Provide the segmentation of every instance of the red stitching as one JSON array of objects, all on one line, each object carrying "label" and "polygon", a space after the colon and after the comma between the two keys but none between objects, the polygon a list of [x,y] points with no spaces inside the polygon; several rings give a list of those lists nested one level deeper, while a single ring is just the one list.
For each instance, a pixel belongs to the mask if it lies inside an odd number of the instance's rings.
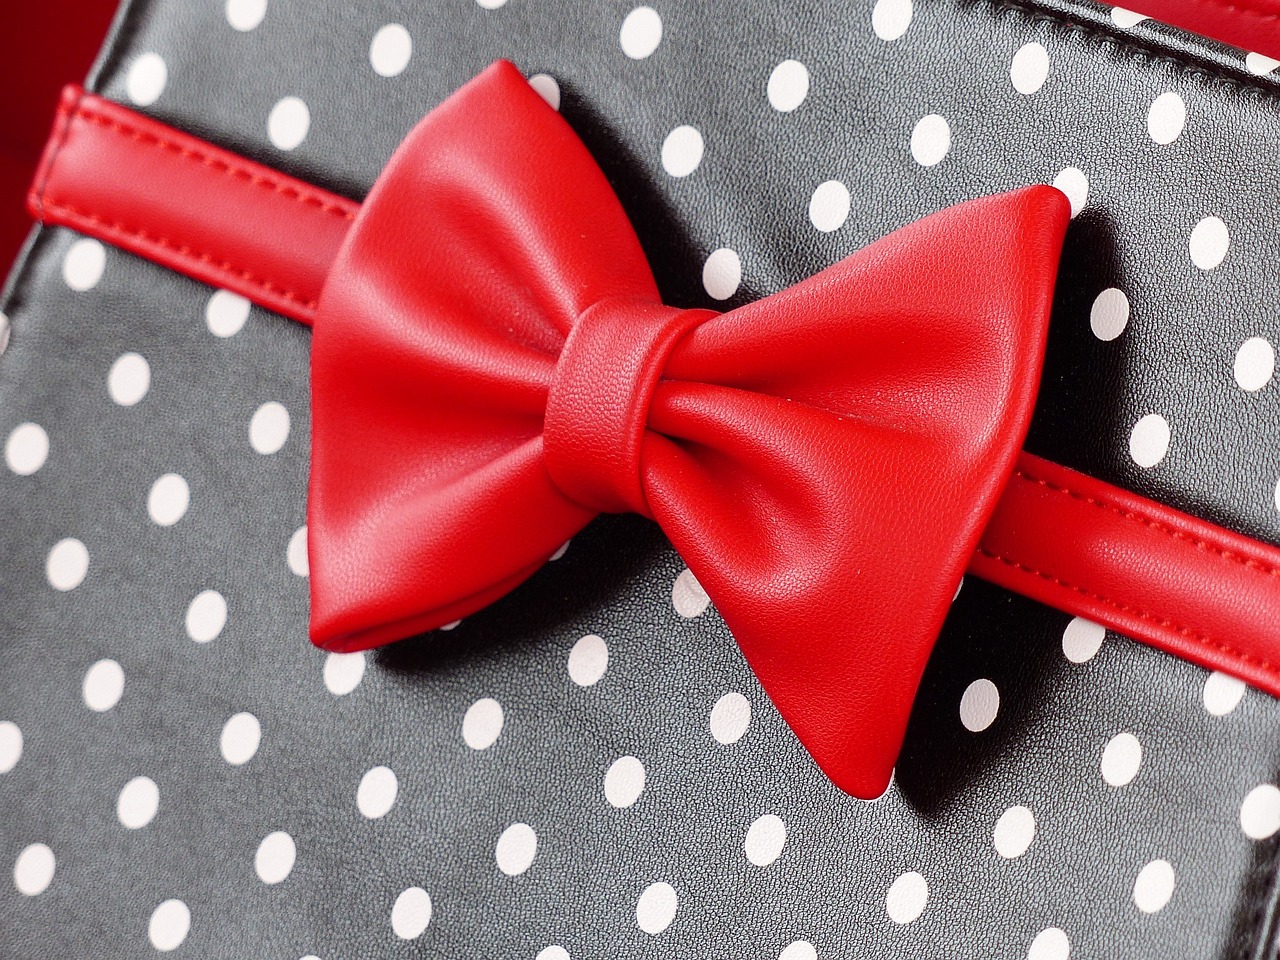
[{"label": "red stitching", "polygon": [[1147,610],[1132,606],[1061,579],[1051,574],[1023,564],[1008,557],[979,546],[976,553],[1023,573],[1048,581],[1062,588],[1079,594],[1104,605],[1153,623],[1160,628],[1172,630],[1199,644],[1246,663],[1254,663],[1260,670],[1280,679],[1280,670],[1270,662],[1215,639],[1211,636],[1167,618],[1163,619]]},{"label": "red stitching", "polygon": [[44,205],[50,213],[64,217],[73,224],[92,224],[104,231],[111,231],[144,244],[149,244],[170,250],[183,257],[197,259],[237,278],[248,285],[260,288],[309,310],[316,308],[317,301],[305,299],[294,291],[279,286],[248,271],[239,269],[228,261],[217,259],[214,255],[198,251],[187,245],[163,236],[154,236],[139,228],[135,228],[47,198]]},{"label": "red stitching", "polygon": [[1122,518],[1140,524],[1174,539],[1185,541],[1227,562],[1231,562],[1258,573],[1269,576],[1280,576],[1280,567],[1270,565],[1218,546],[1206,540],[1193,536],[1145,515],[1093,497],[1030,474],[1019,468],[1014,470],[1014,476],[1027,482],[1032,482],[1055,492],[1064,494],[1074,499],[1113,513]]},{"label": "red stitching", "polygon": [[299,183],[279,180],[263,174],[250,166],[239,166],[225,159],[168,139],[95,112],[92,108],[77,104],[75,116],[144,144],[176,153],[185,159],[194,160],[218,172],[247,181],[250,185],[262,187],[308,206],[313,206],[325,213],[349,221],[354,220],[355,214],[348,206],[326,200],[322,194],[312,193]]}]

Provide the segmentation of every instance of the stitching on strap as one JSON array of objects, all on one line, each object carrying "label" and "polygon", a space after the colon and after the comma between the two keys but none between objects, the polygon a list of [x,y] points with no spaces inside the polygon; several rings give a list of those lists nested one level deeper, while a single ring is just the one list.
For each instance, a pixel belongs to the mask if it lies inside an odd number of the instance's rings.
[{"label": "stitching on strap", "polygon": [[263,174],[248,163],[243,166],[198,149],[193,148],[119,121],[95,111],[92,107],[77,104],[74,118],[80,118],[145,145],[177,154],[185,159],[193,160],[215,171],[263,188],[349,222],[354,220],[355,214],[348,206],[331,202],[319,194],[310,192],[305,185],[298,182],[283,181]]},{"label": "stitching on strap", "polygon": [[1244,568],[1269,577],[1280,576],[1280,568],[1245,556],[1179,530],[1151,517],[1035,476],[1017,467],[1012,474],[1015,478],[1038,485],[1049,490],[1112,513],[1126,520],[1137,523],[1171,538],[1185,542],[1224,561],[1236,564]]},{"label": "stitching on strap", "polygon": [[1261,658],[1216,639],[1210,635],[1142,608],[1133,606],[1096,592],[1015,560],[1010,557],[979,546],[976,552],[982,556],[1000,563],[1022,574],[1044,580],[1064,589],[1081,595],[1103,605],[1152,623],[1158,627],[1173,631],[1200,645],[1253,666],[1274,677],[1280,678],[1280,669],[1269,660]]},{"label": "stitching on strap", "polygon": [[68,221],[68,225],[93,226],[133,240],[140,244],[159,247],[186,258],[197,260],[234,277],[244,283],[285,299],[303,308],[310,310],[316,307],[318,301],[304,298],[295,291],[280,286],[249,271],[238,268],[229,262],[166,237],[153,235],[140,228],[132,227],[71,206],[61,204],[48,198],[44,203],[47,211]]}]

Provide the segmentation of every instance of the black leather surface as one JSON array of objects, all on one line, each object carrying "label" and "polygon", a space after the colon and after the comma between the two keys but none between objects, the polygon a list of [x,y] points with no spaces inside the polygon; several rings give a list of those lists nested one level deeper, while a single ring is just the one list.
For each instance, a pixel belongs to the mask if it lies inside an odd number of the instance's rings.
[{"label": "black leather surface", "polygon": [[[19,958],[152,956],[147,922],[162,900],[184,900],[192,920],[178,957],[534,957],[554,943],[574,957],[776,957],[797,939],[812,942],[819,957],[1024,957],[1041,929],[1064,929],[1074,958],[1261,958],[1272,951],[1275,839],[1250,841],[1239,825],[1243,798],[1277,776],[1280,704],[1253,690],[1225,717],[1203,707],[1206,672],[1114,635],[1083,665],[1063,657],[1066,616],[969,579],[927,672],[893,789],[871,805],[838,794],[812,764],[763,696],[713,609],[689,619],[673,610],[672,588],[683,566],[653,526],[632,517],[600,520],[523,589],[462,625],[370,655],[358,687],[335,697],[306,636],[306,582],[286,564],[287,543],[305,518],[308,333],[260,310],[226,340],[205,327],[209,289],[113,250],[92,290],[73,292],[61,276],[75,234],[55,229],[40,234],[2,303],[14,333],[0,364],[0,438],[30,420],[49,434],[49,459],[30,477],[0,466],[0,717],[23,730],[22,757],[0,779],[0,866],[41,842],[57,857],[52,883],[34,897],[0,883],[0,956]],[[630,4],[513,0],[493,11],[466,0],[430,5],[273,0],[256,30],[235,32],[214,0],[133,2],[95,81],[99,90],[126,103],[129,66],[148,50],[164,57],[169,79],[148,113],[357,198],[418,116],[498,55],[559,80],[563,112],[601,161],[634,220],[669,303],[712,306],[700,279],[707,254],[731,246],[744,264],[735,304],[800,279],[886,231],[950,202],[1083,168],[1090,200],[1070,230],[1032,450],[1276,543],[1280,386],[1245,393],[1232,378],[1234,352],[1248,336],[1280,337],[1273,304],[1280,258],[1275,82],[1248,76],[1238,55],[1147,24],[1121,32],[1103,8],[919,1],[903,38],[878,40],[868,4],[662,5],[663,41],[647,60],[624,57],[617,36]],[[369,38],[387,21],[406,24],[415,49],[404,73],[385,79],[369,69]],[[60,538],[80,538],[91,554],[85,582],[64,594],[46,582],[45,557]],[[798,111],[777,113],[764,94],[771,69],[787,57],[806,63],[812,86]],[[1128,455],[1129,430],[1147,412],[1164,414],[1174,437],[1161,464],[1143,470]],[[1228,222],[1232,245],[1220,268],[1204,273],[1187,256],[1190,229],[1211,213]],[[677,124],[698,126],[707,146],[697,171],[679,180],[662,171],[661,143]],[[310,105],[310,132],[292,153],[270,146],[266,115],[286,94]],[[832,178],[849,186],[853,210],[840,230],[819,234],[806,213],[815,186]],[[947,116],[954,140],[942,163],[922,168],[908,150],[913,124],[929,112]],[[168,471],[187,478],[192,505],[172,528],[148,519],[149,486]],[[147,357],[152,385],[135,407],[109,399],[108,370],[128,350]],[[1090,303],[1113,284],[1129,295],[1131,320],[1119,339],[1103,343],[1089,332]],[[472,751],[460,735],[464,711],[483,696],[501,701],[506,723],[492,748]],[[86,670],[103,657],[122,665],[125,691],[112,710],[92,712],[80,697]],[[204,589],[219,590],[230,612],[217,638],[199,645],[183,629],[187,604]],[[223,723],[242,710],[259,718],[262,745],[244,766],[229,766],[218,751]],[[494,862],[497,838],[513,822],[532,824],[539,841],[530,869],[510,878]],[[267,400],[285,405],[292,427],[282,451],[264,457],[249,445],[249,420]],[[636,901],[651,882],[670,882],[680,901],[673,923],[656,936],[637,928]],[[604,772],[623,754],[643,761],[646,786],[635,805],[618,810],[605,800]],[[362,775],[379,764],[395,770],[400,791],[386,816],[366,820],[355,802]],[[1016,804],[1033,811],[1036,837],[1022,856],[1005,860],[992,846],[996,820]],[[1164,91],[1179,90],[1189,114],[1181,137],[1162,147],[1147,134],[1147,107]],[[293,837],[297,859],[285,881],[267,886],[254,871],[258,842],[277,829]],[[159,812],[136,831],[116,819],[119,790],[138,774],[157,783]],[[395,898],[412,885],[429,891],[434,911],[425,933],[405,942],[391,928]],[[929,899],[918,919],[898,925],[886,913],[888,889],[907,870],[927,879]],[[1133,782],[1111,787],[1098,770],[1105,744],[1127,731],[1143,745]],[[1010,85],[1010,58],[1032,39],[1050,51],[1049,79],[1030,97]],[[1168,859],[1177,879],[1169,905],[1148,915],[1132,899],[1139,870]],[[732,690],[751,701],[750,728],[727,746],[709,732],[712,705]],[[585,633],[605,638],[609,668],[590,688],[569,678],[568,652]],[[996,722],[974,734],[959,721],[963,691],[983,677],[1001,692]],[[750,824],[769,813],[787,825],[781,856],[761,868],[743,853]]]}]

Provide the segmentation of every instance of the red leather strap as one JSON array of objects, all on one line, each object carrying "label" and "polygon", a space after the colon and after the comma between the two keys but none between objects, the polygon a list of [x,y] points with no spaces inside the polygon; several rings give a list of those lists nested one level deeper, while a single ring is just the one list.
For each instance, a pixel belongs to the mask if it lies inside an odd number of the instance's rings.
[{"label": "red leather strap", "polygon": [[[1054,464],[1023,454],[969,565],[970,572],[1016,592],[1089,619],[1201,665],[1230,673],[1280,697],[1280,550]],[[28,204],[38,220],[72,227],[206,282],[229,289],[296,320],[310,324],[320,289],[358,205],[258,165],[72,87],[67,91]]]},{"label": "red leather strap", "polygon": [[214,286],[232,290],[265,307],[310,325],[322,284],[359,205],[245,159],[73,86],[64,91],[53,131],[28,198],[28,209],[38,221],[74,228]]},{"label": "red leather strap", "polygon": [[978,576],[1049,605],[1092,620],[1211,669],[1226,671],[1280,696],[1280,550],[1024,452],[968,568]]}]

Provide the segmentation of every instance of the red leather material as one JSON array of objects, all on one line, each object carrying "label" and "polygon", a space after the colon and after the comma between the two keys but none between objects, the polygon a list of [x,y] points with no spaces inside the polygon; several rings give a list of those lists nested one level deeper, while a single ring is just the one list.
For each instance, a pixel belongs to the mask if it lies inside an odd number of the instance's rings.
[{"label": "red leather material", "polygon": [[877,797],[889,782],[919,678],[962,572],[1015,461],[1033,408],[1068,205],[1061,192],[1042,186],[966,203],[914,223],[785,292],[723,315],[663,309],[636,238],[614,194],[581,142],[511,65],[499,62],[436,109],[410,134],[378,180],[338,255],[321,298],[313,341],[313,452],[309,525],[313,640],[335,651],[364,648],[472,613],[526,577],[600,509],[649,509],[716,604],[780,713],[836,784],[859,797]]},{"label": "red leather material", "polygon": [[640,458],[652,395],[674,345],[695,325],[717,315],[713,310],[680,310],[652,302],[606,299],[588,308],[577,320],[561,352],[549,391],[543,432],[546,467],[558,488],[576,502],[596,512],[633,512],[652,517],[641,483]]},{"label": "red leather material", "polygon": [[[415,131],[375,189],[322,301],[326,319],[315,332],[316,426],[311,538],[315,639],[336,650],[372,646],[451,621],[488,605],[526,578],[600,507],[638,509],[658,519],[714,599],[779,707],[837,783],[864,796],[883,786],[924,660],[966,558],[971,573],[1280,694],[1280,551],[1024,453],[986,523],[1029,407],[1040,340],[1066,207],[1057,193],[1041,188],[968,204],[921,221],[784,293],[725,315],[665,308],[615,197],[575,137],[509,67],[499,67]],[[304,322],[357,207],[78,91],[67,96],[31,202],[36,213],[235,291]],[[244,250],[261,252],[257,273],[217,269],[195,251],[207,246],[245,263]],[[167,243],[157,243],[152,216],[165,225]]]},{"label": "red leather material", "polygon": [[212,285],[233,290],[268,308],[310,324],[324,278],[360,205],[297,181],[77,88],[65,89],[52,135],[27,200],[35,219],[78,229]]},{"label": "red leather material", "polygon": [[1029,454],[1023,454],[969,567],[973,574],[1058,608],[1092,620],[1211,669],[1223,670],[1280,696],[1280,549],[1258,542]]},{"label": "red leather material", "polygon": [[1275,0],[1123,0],[1122,7],[1167,23],[1244,49],[1280,59],[1280,3]]}]

